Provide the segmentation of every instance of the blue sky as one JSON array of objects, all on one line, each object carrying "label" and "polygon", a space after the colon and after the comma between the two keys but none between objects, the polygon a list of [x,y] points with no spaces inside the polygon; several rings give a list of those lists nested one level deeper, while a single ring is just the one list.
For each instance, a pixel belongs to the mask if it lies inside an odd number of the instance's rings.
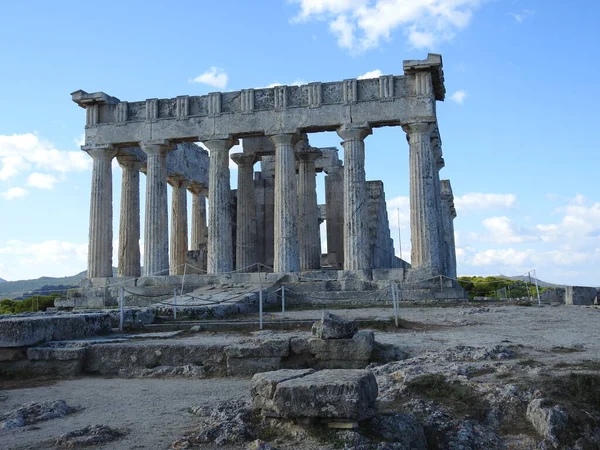
[{"label": "blue sky", "polygon": [[[79,150],[84,128],[84,111],[71,102],[69,93],[78,89],[104,92],[128,101],[282,84],[337,80],[369,74],[402,74],[402,59],[424,59],[429,51],[443,54],[447,93],[446,101],[437,105],[446,166],[440,176],[452,180],[458,214],[455,221],[459,275],[519,274],[534,268],[541,279],[566,284],[600,285],[600,194],[595,182],[600,164],[600,137],[595,131],[600,84],[597,80],[600,33],[595,19],[600,15],[600,3],[590,0],[574,2],[527,0],[295,0],[195,2],[122,1],[84,2],[61,1],[4,2],[0,8],[0,206],[0,278],[11,280],[43,276],[67,276],[86,268],[91,158]],[[408,220],[408,147],[401,128],[376,129],[366,140],[367,178],[384,180],[393,236],[397,242],[399,208],[403,256],[410,255]],[[337,134],[310,135],[313,146],[340,146]],[[117,234],[120,168],[114,167],[115,238]]]}]

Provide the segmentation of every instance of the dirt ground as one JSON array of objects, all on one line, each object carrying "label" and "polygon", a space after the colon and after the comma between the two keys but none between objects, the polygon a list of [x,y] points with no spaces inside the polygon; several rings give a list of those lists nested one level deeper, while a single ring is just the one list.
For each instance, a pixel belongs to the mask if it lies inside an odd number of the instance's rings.
[{"label": "dirt ground", "polygon": [[[220,401],[249,397],[249,379],[187,379],[179,378],[157,379],[131,379],[83,377],[41,385],[25,381],[21,383],[5,383],[0,391],[0,416],[28,402],[61,399],[80,410],[67,416],[12,430],[0,430],[0,449],[55,449],[54,440],[61,434],[95,424],[100,424],[127,431],[125,437],[106,445],[93,447],[99,449],[168,449],[171,443],[192,428],[197,418],[187,411],[193,405],[215,405]],[[376,331],[377,341],[398,344],[412,356],[428,351],[438,351],[461,345],[480,347],[500,344],[518,347],[518,358],[531,358],[549,366],[559,363],[574,364],[587,360],[600,361],[600,342],[597,338],[600,321],[600,309],[592,307],[578,307],[466,306],[457,307],[407,307],[399,309],[402,319],[428,325],[391,332]],[[389,319],[393,314],[391,308],[339,310],[335,312],[348,318]],[[320,311],[288,311],[285,317],[297,319],[319,318]],[[278,318],[281,314],[271,314],[265,321]]]}]

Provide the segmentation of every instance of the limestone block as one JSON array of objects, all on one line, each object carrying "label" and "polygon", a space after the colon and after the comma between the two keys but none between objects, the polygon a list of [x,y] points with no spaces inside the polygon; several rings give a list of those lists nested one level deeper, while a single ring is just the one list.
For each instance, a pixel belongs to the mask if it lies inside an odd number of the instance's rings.
[{"label": "limestone block", "polygon": [[567,425],[568,419],[568,414],[558,406],[550,407],[546,399],[538,398],[530,402],[528,406],[526,415],[528,420],[540,435],[549,440],[555,447],[558,443],[557,436],[564,430]]},{"label": "limestone block", "polygon": [[281,365],[281,357],[257,357],[253,358],[227,358],[227,375],[232,376],[250,376],[260,372],[266,372],[280,369]]},{"label": "limestone block", "polygon": [[347,320],[337,315],[332,314],[325,310],[322,315],[321,321],[315,323],[312,327],[312,335],[321,339],[345,339],[352,338],[357,333],[358,329],[356,322]]},{"label": "limestone block", "polygon": [[296,337],[291,339],[291,350],[293,354],[298,354],[309,353],[314,355],[315,359],[323,361],[330,360],[363,361],[369,360],[374,347],[374,333],[370,331],[362,331],[355,334],[352,339],[334,339],[326,340],[315,338]]},{"label": "limestone block", "polygon": [[593,305],[597,295],[597,291],[595,287],[573,286],[565,286],[565,304],[570,305]]},{"label": "limestone block", "polygon": [[64,340],[75,339],[100,334],[106,334],[111,332],[110,316],[106,314],[76,314],[71,315],[26,317],[5,318],[0,320],[0,347],[25,347],[53,340]]},{"label": "limestone block", "polygon": [[29,360],[38,361],[38,360],[49,361],[53,360],[60,361],[83,360],[85,357],[85,348],[81,347],[67,347],[63,348],[47,347],[32,347],[27,350],[27,357]]},{"label": "limestone block", "polygon": [[228,358],[252,358],[275,357],[289,357],[290,347],[289,339],[270,339],[261,342],[243,343],[230,346],[226,348],[225,352]]},{"label": "limestone block", "polygon": [[251,382],[251,394],[254,405],[256,408],[265,409],[273,409],[272,399],[275,393],[276,387],[279,383],[311,374],[316,371],[312,369],[293,370],[287,369],[280,370],[254,374]]},{"label": "limestone block", "polygon": [[346,420],[362,420],[373,414],[371,408],[378,394],[378,386],[373,373],[367,370],[323,370],[312,374],[278,383],[273,396],[274,413],[284,418],[303,417],[322,418]]},{"label": "limestone block", "polygon": [[0,348],[0,362],[13,361],[21,360],[26,358],[26,348]]}]

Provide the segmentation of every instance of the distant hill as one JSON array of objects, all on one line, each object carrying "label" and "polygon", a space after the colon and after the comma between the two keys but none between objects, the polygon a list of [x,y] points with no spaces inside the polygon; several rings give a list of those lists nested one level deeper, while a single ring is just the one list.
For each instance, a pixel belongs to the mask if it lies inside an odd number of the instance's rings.
[{"label": "distant hill", "polygon": [[[66,287],[75,287],[88,275],[86,270],[75,275],[66,277],[41,277],[36,279],[13,281],[3,281],[0,285],[0,299],[5,298],[11,298],[21,297],[29,291],[42,289],[44,292],[48,292],[54,286],[58,289],[63,289]],[[116,273],[116,269],[114,267],[112,271]]]},{"label": "distant hill", "polygon": [[3,283],[7,281],[3,279],[1,277],[0,279],[0,283]]},{"label": "distant hill", "polygon": [[[509,276],[499,275],[499,277],[517,281],[529,282],[530,280],[534,285],[535,283],[535,277],[531,277],[531,278],[525,275],[517,276]],[[563,285],[560,285],[547,282],[537,279],[538,286],[541,287],[563,287]]]}]

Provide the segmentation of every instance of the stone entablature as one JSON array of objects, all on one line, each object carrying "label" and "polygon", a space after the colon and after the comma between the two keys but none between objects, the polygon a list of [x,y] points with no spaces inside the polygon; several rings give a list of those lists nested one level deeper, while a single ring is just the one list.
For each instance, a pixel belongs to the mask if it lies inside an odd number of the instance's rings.
[{"label": "stone entablature", "polygon": [[286,133],[332,131],[343,125],[354,123],[369,127],[398,126],[414,122],[436,122],[435,101],[444,99],[442,61],[440,55],[429,54],[426,61],[404,61],[405,76],[382,76],[378,78],[361,80],[353,79],[334,82],[315,83],[299,86],[277,86],[273,88],[253,89],[222,93],[217,92],[202,96],[181,96],[169,99],[152,99],[134,102],[125,102],[101,92],[89,94],[81,89],[72,93],[72,100],[86,110],[86,144],[136,144],[140,141],[158,139],[181,141],[202,141],[230,136],[239,137]]}]

